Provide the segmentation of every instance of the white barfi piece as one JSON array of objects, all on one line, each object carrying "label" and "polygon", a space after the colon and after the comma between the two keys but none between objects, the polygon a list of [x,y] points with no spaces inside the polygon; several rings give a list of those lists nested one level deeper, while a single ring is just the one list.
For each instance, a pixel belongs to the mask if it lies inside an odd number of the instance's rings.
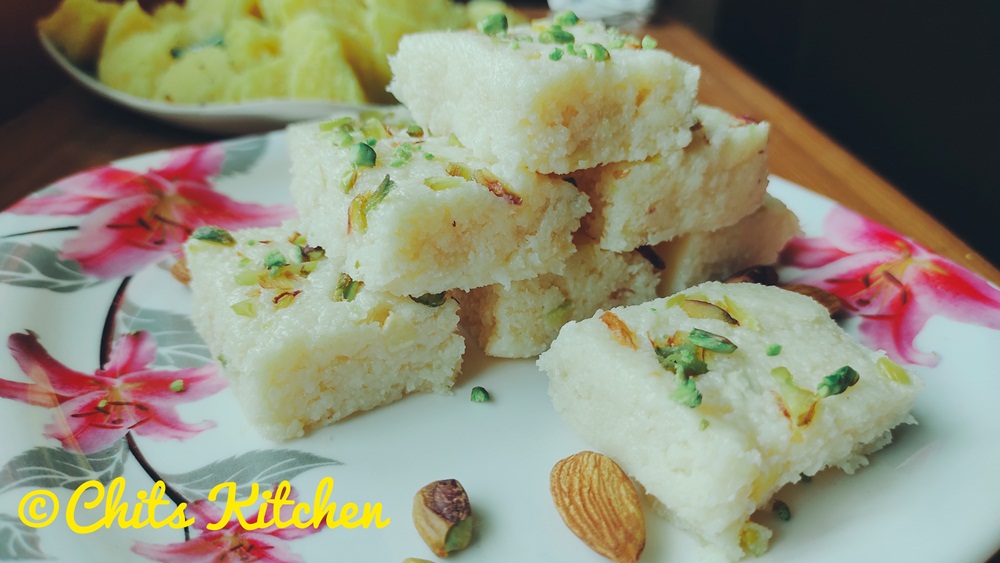
[{"label": "white barfi piece", "polygon": [[[345,257],[346,272],[370,287],[398,294],[436,293],[455,288],[467,289],[495,283],[506,284],[557,270],[574,250],[571,237],[589,207],[586,196],[563,180],[533,173],[521,167],[484,162],[452,139],[425,135],[419,127],[396,127],[371,117],[365,122],[346,120],[293,126],[288,133],[292,163],[292,194],[310,239],[325,247],[328,253]],[[358,164],[359,154],[374,159],[373,165]],[[373,151],[363,140],[375,139]]]},{"label": "white barfi piece", "polygon": [[448,392],[461,365],[465,341],[457,332],[457,304],[450,298],[419,303],[409,297],[394,296],[371,289],[342,275],[339,260],[312,246],[291,227],[232,231],[232,245],[199,239],[199,230],[187,243],[184,254],[191,274],[192,318],[196,328],[219,361],[248,419],[267,439],[286,440],[355,413],[393,402],[412,391]]},{"label": "white barfi piece", "polygon": [[412,113],[416,120],[438,134],[454,134],[482,158],[512,162],[539,172],[561,174],[614,161],[638,160],[686,146],[690,141],[699,69],[662,50],[642,47],[639,41],[593,23],[554,26],[551,20],[542,20],[491,35],[474,30],[418,33],[402,37],[397,54],[389,59],[394,76],[388,88]]},{"label": "white barfi piece", "polygon": [[736,561],[748,550],[759,553],[770,532],[747,519],[784,485],[828,467],[839,467],[849,473],[867,463],[866,455],[890,442],[890,429],[914,421],[909,413],[921,384],[879,352],[870,351],[846,334],[829,316],[826,309],[808,297],[770,286],[708,282],[669,298],[600,313],[585,321],[568,323],[537,365],[548,374],[553,405],[567,424],[594,447],[613,458],[656,499],[667,516],[710,548],[705,554]]},{"label": "white barfi piece", "polygon": [[622,251],[665,241],[686,233],[713,230],[733,224],[760,206],[767,187],[767,145],[769,124],[731,116],[721,110],[707,106],[698,106],[693,113],[698,119],[692,142],[684,149],[658,155],[640,162],[619,162],[571,174],[580,189],[588,194],[594,211],[585,219],[585,229],[607,249]]},{"label": "white barfi piece", "polygon": [[789,240],[800,233],[798,218],[779,200],[767,195],[762,206],[733,225],[712,231],[687,234],[652,247],[652,252],[662,260],[662,268],[657,292],[658,296],[668,296],[691,286],[707,281],[724,279],[743,269],[756,265],[768,265],[776,262],[780,252]]},{"label": "white barfi piece", "polygon": [[651,263],[638,252],[616,253],[600,249],[595,241],[580,233],[577,237],[577,250],[568,261],[563,274],[547,274],[531,279],[514,282],[508,287],[493,285],[475,289],[459,297],[462,323],[476,339],[487,355],[498,357],[523,358],[535,356],[547,349],[563,324],[570,320],[579,320],[589,317],[598,309],[645,302],[656,297],[656,288],[659,278]]}]

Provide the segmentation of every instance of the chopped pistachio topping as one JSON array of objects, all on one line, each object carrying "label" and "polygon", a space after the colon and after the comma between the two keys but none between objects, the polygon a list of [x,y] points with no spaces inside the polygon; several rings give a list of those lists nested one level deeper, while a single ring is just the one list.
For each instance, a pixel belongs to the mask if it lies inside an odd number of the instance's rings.
[{"label": "chopped pistachio topping", "polygon": [[353,280],[348,274],[342,273],[338,279],[338,284],[334,291],[333,299],[336,301],[353,301],[357,294],[363,286],[363,282]]},{"label": "chopped pistachio topping", "polygon": [[736,350],[737,346],[725,337],[701,329],[693,328],[688,336],[689,342],[701,348],[714,352],[724,354],[730,354]]},{"label": "chopped pistachio topping", "polygon": [[771,344],[766,349],[766,355],[771,357],[778,356],[782,350],[782,346],[779,344]]},{"label": "chopped pistachio topping", "polygon": [[487,169],[476,169],[472,175],[473,179],[479,184],[485,187],[496,196],[501,198],[513,205],[520,205],[522,201],[521,197],[512,190],[509,185]]},{"label": "chopped pistachio topping", "polygon": [[821,398],[840,394],[858,382],[860,377],[857,371],[849,366],[843,366],[832,374],[825,377],[820,383],[817,388],[817,392]]},{"label": "chopped pistachio topping", "polygon": [[225,367],[228,365],[228,361],[226,357],[224,355],[220,354],[217,357],[217,359],[222,366]]},{"label": "chopped pistachio topping", "polygon": [[563,50],[557,47],[552,50],[549,55],[549,59],[554,61],[558,61],[562,59],[563,54]]},{"label": "chopped pistachio topping", "polygon": [[609,51],[602,45],[595,43],[586,43],[580,47],[586,55],[586,58],[598,62],[604,62],[610,60],[611,58]]},{"label": "chopped pistachio topping", "polygon": [[411,296],[412,300],[423,305],[434,308],[438,307],[444,304],[446,300],[446,292],[441,292],[439,293],[427,293],[417,297]]},{"label": "chopped pistachio topping", "polygon": [[400,167],[406,165],[412,158],[414,151],[419,150],[417,146],[408,142],[404,142],[395,148],[392,154],[393,159],[390,164],[391,167]]},{"label": "chopped pistachio topping", "polygon": [[373,191],[357,195],[352,201],[349,207],[348,214],[348,233],[357,228],[360,232],[364,232],[367,227],[367,216],[375,206],[382,202],[389,193],[396,185],[387,174],[378,187]]},{"label": "chopped pistachio topping", "polygon": [[363,210],[367,215],[375,206],[382,202],[389,193],[395,186],[395,183],[390,179],[389,175],[386,175],[380,184],[365,203]]},{"label": "chopped pistachio topping", "polygon": [[[374,116],[370,116],[362,122],[361,131],[368,139],[380,140],[388,138],[392,136],[392,132],[388,128],[383,122],[380,117]],[[374,145],[374,142],[368,144]]]},{"label": "chopped pistachio topping", "polygon": [[438,191],[455,188],[464,185],[465,181],[461,177],[445,176],[435,176],[425,178],[424,183],[425,185],[433,190]]},{"label": "chopped pistachio topping", "polygon": [[375,150],[368,143],[357,143],[351,147],[350,158],[350,162],[355,168],[366,167],[375,167],[377,156]]},{"label": "chopped pistachio topping", "polygon": [[231,310],[238,315],[250,318],[253,318],[257,316],[257,301],[253,299],[247,299],[231,305]]},{"label": "chopped pistachio topping", "polygon": [[473,173],[471,169],[462,163],[454,162],[448,162],[445,168],[446,173],[450,176],[463,178],[463,179],[471,181]]},{"label": "chopped pistachio topping", "polygon": [[676,387],[669,395],[670,399],[682,405],[692,408],[697,408],[702,403],[702,396],[695,383],[694,379],[678,372],[675,376]]},{"label": "chopped pistachio topping", "polygon": [[490,395],[488,391],[484,388],[480,386],[477,386],[472,389],[470,398],[472,402],[482,403],[490,401]]},{"label": "chopped pistachio topping", "polygon": [[185,391],[185,382],[181,379],[177,379],[170,383],[169,387],[172,392],[179,393]]},{"label": "chopped pistachio topping", "polygon": [[772,505],[772,509],[774,513],[775,513],[779,520],[785,521],[789,521],[791,518],[791,512],[789,506],[784,502],[780,500],[775,500]]},{"label": "chopped pistachio topping", "polygon": [[580,22],[579,17],[572,11],[568,10],[556,14],[553,19],[554,23],[561,26],[573,26]]},{"label": "chopped pistachio topping", "polygon": [[280,250],[275,249],[267,254],[264,259],[264,264],[266,268],[272,271],[272,273],[276,273],[277,269],[288,264],[288,260]]},{"label": "chopped pistachio topping", "polygon": [[423,154],[424,154],[424,158],[427,160],[433,160],[435,159],[435,155],[431,153],[425,151]]},{"label": "chopped pistachio topping", "polygon": [[191,237],[197,240],[218,244],[225,246],[233,246],[236,242],[230,233],[224,229],[213,226],[202,226],[194,230]]},{"label": "chopped pistachio topping", "polygon": [[571,33],[563,29],[561,25],[555,24],[548,29],[539,34],[538,39],[540,43],[553,44],[572,44],[575,40],[575,36]]},{"label": "chopped pistachio topping", "polygon": [[820,397],[814,393],[802,388],[795,384],[792,373],[784,366],[771,369],[771,375],[779,384],[779,388],[776,393],[783,415],[787,418],[797,427],[804,427],[810,424],[815,414]]},{"label": "chopped pistachio topping", "polygon": [[495,13],[487,16],[478,22],[477,25],[478,30],[483,33],[490,36],[495,36],[505,34],[508,29],[508,20],[505,14],[501,13]]},{"label": "chopped pistachio topping", "polygon": [[911,381],[906,371],[900,366],[886,357],[882,357],[877,362],[877,366],[881,375],[892,381],[906,385],[911,384]]},{"label": "chopped pistachio topping", "polygon": [[705,430],[709,427],[710,423],[708,420],[703,418],[700,422],[699,425],[699,430],[705,431],[703,430]]},{"label": "chopped pistachio topping", "polygon": [[611,40],[607,43],[607,49],[619,49],[624,48],[626,44],[626,39],[619,37]]},{"label": "chopped pistachio topping", "polygon": [[458,138],[453,132],[449,137],[448,144],[455,147],[464,148],[464,146]]},{"label": "chopped pistachio topping", "polygon": [[354,142],[354,136],[349,131],[337,130],[331,134],[332,143],[336,146],[341,148],[346,147]]},{"label": "chopped pistachio topping", "polygon": [[691,343],[684,343],[677,346],[658,346],[654,344],[654,351],[661,366],[670,371],[687,376],[694,376],[707,373],[708,369],[707,363],[701,358],[697,347]]},{"label": "chopped pistachio topping", "polygon": [[354,186],[358,177],[358,168],[353,166],[343,174],[339,184],[342,193],[347,194]]},{"label": "chopped pistachio topping", "polygon": [[406,127],[406,132],[410,137],[419,138],[424,136],[424,132],[423,128],[415,124],[411,124]]},{"label": "chopped pistachio topping", "polygon": [[657,45],[657,41],[649,35],[645,35],[641,41],[641,45],[642,49],[655,49]]},{"label": "chopped pistachio topping", "polygon": [[[732,325],[739,325],[739,323],[724,309],[712,303],[702,300],[686,298],[679,302],[680,308],[690,317],[696,319],[711,319],[720,320]],[[673,300],[668,301],[668,306]]]},{"label": "chopped pistachio topping", "polygon": [[322,131],[327,132],[337,130],[349,130],[353,128],[354,120],[352,117],[344,117],[320,123],[318,128]]},{"label": "chopped pistachio topping", "polygon": [[638,343],[635,333],[618,316],[608,310],[602,314],[600,318],[602,322],[606,325],[611,332],[617,342],[634,350],[638,350]]}]

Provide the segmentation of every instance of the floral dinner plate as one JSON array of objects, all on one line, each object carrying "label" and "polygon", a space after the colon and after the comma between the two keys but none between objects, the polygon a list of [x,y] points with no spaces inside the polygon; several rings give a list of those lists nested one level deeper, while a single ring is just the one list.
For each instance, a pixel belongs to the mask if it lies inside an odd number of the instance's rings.
[{"label": "floral dinner plate", "polygon": [[[427,482],[455,477],[468,489],[476,519],[472,545],[452,558],[457,561],[603,561],[565,528],[549,497],[549,472],[556,461],[588,447],[559,420],[548,399],[546,379],[530,361],[494,360],[470,349],[452,396],[418,394],[282,444],[269,443],[253,432],[189,319],[189,291],[170,274],[181,245],[193,228],[208,222],[230,228],[276,223],[291,213],[285,135],[277,133],[129,158],[64,179],[0,213],[0,329],[7,342],[0,365],[0,559],[75,561],[315,561],[400,562],[408,556],[434,560],[410,521],[413,495]],[[762,509],[761,519],[776,532],[762,562],[834,561],[982,562],[1000,548],[1000,411],[1000,289],[889,230],[800,187],[772,177],[770,191],[800,216],[805,234],[783,253],[782,277],[824,287],[842,298],[851,310],[843,326],[868,346],[880,348],[921,376],[926,385],[913,413],[919,424],[896,431],[893,442],[852,477],[832,470],[778,492],[793,514],[787,522]],[[693,540],[655,515],[646,502],[648,534],[643,561],[690,562],[699,551]],[[336,503],[329,527],[280,526],[260,503],[282,480],[290,483],[289,499],[310,511]],[[493,399],[483,404],[468,399],[474,386],[487,388]]]}]

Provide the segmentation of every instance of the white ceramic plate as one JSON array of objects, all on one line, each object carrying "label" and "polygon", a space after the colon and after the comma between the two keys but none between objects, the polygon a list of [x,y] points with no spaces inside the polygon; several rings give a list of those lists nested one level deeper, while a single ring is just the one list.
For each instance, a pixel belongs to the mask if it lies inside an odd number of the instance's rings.
[{"label": "white ceramic plate", "polygon": [[[241,541],[258,543],[249,560],[264,553],[262,541],[271,541],[270,560],[397,562],[411,556],[434,559],[413,528],[410,516],[412,496],[424,483],[457,477],[469,491],[477,519],[473,544],[454,561],[603,561],[570,533],[552,506],[548,490],[548,474],[555,461],[588,447],[560,421],[548,400],[546,379],[530,361],[499,361],[470,350],[452,396],[419,394],[283,444],[267,443],[250,428],[229,389],[178,396],[162,388],[149,396],[150,413],[167,414],[176,406],[179,426],[209,423],[177,438],[155,439],[167,432],[153,420],[127,431],[92,427],[97,394],[53,409],[45,392],[28,405],[26,371],[57,386],[74,376],[55,372],[55,361],[80,374],[68,396],[95,389],[104,344],[139,330],[155,338],[157,353],[150,369],[141,360],[128,368],[138,380],[151,377],[147,369],[171,372],[212,363],[207,350],[190,328],[188,291],[168,273],[177,225],[155,219],[183,206],[182,200],[147,198],[153,184],[162,196],[184,185],[188,197],[201,202],[207,193],[222,192],[230,202],[288,205],[288,160],[283,132],[207,146],[143,155],[70,178],[0,214],[0,330],[13,350],[24,350],[32,332],[51,359],[36,349],[25,354],[41,363],[25,371],[8,351],[0,355],[0,558],[21,559],[44,556],[64,562],[149,560],[139,554],[160,550],[165,561],[197,560],[192,553],[213,556]],[[941,284],[924,287],[917,276],[901,276],[909,304],[934,310],[915,340],[916,349],[939,354],[937,366],[910,366],[927,383],[913,414],[921,424],[898,431],[893,442],[853,477],[832,470],[777,494],[793,510],[790,522],[763,515],[776,534],[762,562],[841,561],[982,562],[1000,547],[1000,408],[1000,373],[1000,323],[1000,292],[963,271],[867,223],[828,219],[840,211],[832,202],[775,177],[770,190],[800,216],[806,235],[827,243],[852,234],[854,259],[865,253],[859,226],[881,233],[882,259],[891,260],[890,248],[911,267],[944,274]],[[122,499],[134,506],[140,492],[150,490],[157,475],[188,501],[204,497],[209,488],[226,481],[267,487],[288,478],[302,500],[311,500],[324,476],[336,480],[331,499],[339,503],[381,503],[385,528],[325,529],[298,537],[286,531],[204,533],[170,528],[122,528],[118,523],[83,536],[69,530],[65,516],[74,489],[89,477],[107,480],[121,474],[128,483]],[[694,541],[654,514],[647,503],[648,540],[643,561],[688,562],[698,552]],[[18,520],[18,506],[35,490],[48,491],[61,507],[50,526],[30,529]],[[80,441],[98,453],[75,454],[70,439],[56,440],[62,419],[78,425]],[[947,283],[970,280],[981,292],[970,310]],[[473,386],[484,386],[493,396],[487,404],[468,400]],[[81,523],[93,522],[104,511],[78,508],[75,513]],[[125,261],[96,251],[117,248],[123,252],[143,248]],[[94,239],[94,225],[116,224],[109,236]],[[846,319],[845,327],[861,339],[860,316]],[[174,507],[170,503],[155,513],[165,521]]]},{"label": "white ceramic plate", "polygon": [[179,127],[212,133],[228,135],[264,132],[278,129],[293,122],[324,117],[333,113],[369,107],[378,107],[319,100],[270,99],[235,103],[201,104],[174,104],[150,100],[128,94],[105,85],[92,74],[76,66],[49,40],[43,35],[39,34],[40,41],[44,49],[59,67],[90,92],[104,99],[138,113]]}]

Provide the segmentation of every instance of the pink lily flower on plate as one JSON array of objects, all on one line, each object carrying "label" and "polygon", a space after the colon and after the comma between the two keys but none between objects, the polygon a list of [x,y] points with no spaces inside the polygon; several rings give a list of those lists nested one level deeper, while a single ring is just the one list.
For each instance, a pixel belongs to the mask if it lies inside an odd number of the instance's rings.
[{"label": "pink lily flower on plate", "polygon": [[62,258],[78,261],[84,273],[103,278],[113,278],[131,274],[171,254],[180,258],[184,241],[198,226],[213,225],[228,229],[274,225],[295,215],[289,206],[268,206],[238,202],[214,190],[211,178],[219,173],[225,157],[225,149],[220,143],[174,149],[163,165],[141,173],[105,166],[71,176],[53,184],[61,193],[28,198],[10,207],[9,212],[27,215],[60,215],[83,216],[78,235],[66,241],[61,252]]},{"label": "pink lily flower on plate", "polygon": [[[307,527],[302,529],[292,526],[281,528],[274,526],[250,531],[241,526],[238,519],[231,519],[221,530],[207,530],[207,524],[219,522],[224,515],[221,509],[209,501],[203,499],[190,504],[185,512],[195,518],[194,528],[202,532],[188,541],[164,545],[159,545],[137,542],[131,547],[134,553],[152,560],[164,563],[183,561],[187,563],[245,563],[257,561],[271,563],[296,563],[303,560],[298,554],[288,549],[286,542],[316,533],[320,528]],[[273,506],[268,503],[263,513],[265,521],[273,519]],[[258,519],[256,515],[246,518],[248,524],[255,524]],[[288,498],[295,499],[294,489]]]},{"label": "pink lily flower on plate", "polygon": [[70,369],[50,356],[33,332],[11,334],[7,343],[14,360],[33,383],[24,383],[0,379],[0,396],[33,405],[61,409],[63,416],[57,416],[46,427],[46,436],[59,440],[64,448],[90,453],[102,450],[131,432],[156,439],[185,439],[215,426],[210,420],[193,425],[182,421],[176,411],[176,405],[201,399],[226,387],[227,383],[212,365],[171,371],[159,371],[147,367],[155,359],[155,342],[147,333],[139,332],[124,335],[114,342],[107,365],[91,374],[83,373]]},{"label": "pink lily flower on plate", "polygon": [[919,350],[914,345],[914,340],[931,317],[937,315],[956,321],[978,325],[1000,330],[1000,291],[966,269],[933,253],[916,243],[871,220],[842,207],[836,207],[824,218],[824,237],[793,239],[782,253],[782,263],[805,270],[795,281],[820,287],[838,296],[849,310],[861,317],[859,330],[868,345],[884,350],[896,361],[933,366],[940,360],[935,353]]}]

